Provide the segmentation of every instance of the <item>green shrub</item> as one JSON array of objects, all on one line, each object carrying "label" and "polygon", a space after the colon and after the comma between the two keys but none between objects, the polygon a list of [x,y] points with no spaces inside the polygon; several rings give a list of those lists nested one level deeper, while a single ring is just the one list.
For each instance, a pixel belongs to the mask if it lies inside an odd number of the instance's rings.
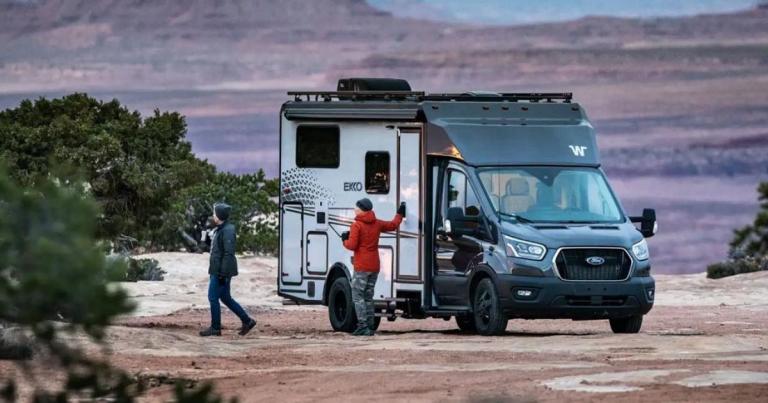
[{"label": "green shrub", "polygon": [[734,231],[734,238],[730,244],[732,251],[741,251],[746,254],[754,256],[763,256],[768,255],[768,182],[763,182],[758,187],[758,200],[760,204],[760,208],[752,224]]},{"label": "green shrub", "polygon": [[717,279],[739,274],[768,270],[768,258],[766,257],[759,258],[749,257],[742,257],[740,258],[732,259],[725,262],[720,262],[707,266],[707,277],[711,279]]},{"label": "green shrub", "polygon": [[[186,120],[180,113],[155,111],[151,116],[143,117],[136,111],[131,111],[116,100],[102,102],[80,92],[56,99],[23,100],[18,107],[0,112],[0,156],[8,167],[8,173],[19,186],[32,187],[50,180],[52,168],[57,168],[59,183],[72,187],[73,179],[83,179],[78,189],[95,200],[101,213],[95,222],[96,238],[109,242],[118,253],[129,253],[138,250],[177,250],[185,245],[181,232],[190,229],[190,208],[194,206],[192,215],[208,214],[212,203],[216,201],[226,201],[234,206],[233,222],[239,226],[240,252],[275,253],[277,246],[276,224],[258,217],[273,216],[278,207],[269,198],[277,196],[277,180],[266,180],[263,170],[249,176],[218,173],[213,165],[196,157],[186,139]],[[60,167],[78,167],[67,171]]]},{"label": "green shrub", "polygon": [[154,259],[138,259],[117,255],[113,255],[109,258],[122,262],[107,272],[107,280],[113,282],[126,282],[149,281],[163,281],[165,272],[159,265],[158,261]]},{"label": "green shrub", "polygon": [[707,267],[707,277],[715,279],[743,273],[768,270],[768,182],[763,182],[758,185],[758,200],[760,204],[760,208],[753,223],[734,231],[734,237],[730,244],[729,261],[716,263]]},{"label": "green shrub", "polygon": [[164,275],[166,272],[159,266],[159,262],[154,259],[135,259],[131,258],[129,262],[126,281],[160,281],[164,280]]},{"label": "green shrub", "polygon": [[0,360],[24,360],[32,358],[32,349],[33,345],[31,340],[18,328],[7,328],[0,322]]},{"label": "green shrub", "polygon": [[[40,388],[34,392],[33,401],[68,401],[80,398],[86,400],[110,396],[120,401],[129,401],[140,391],[140,387],[130,385],[128,375],[95,358],[89,358],[81,349],[81,344],[68,344],[60,334],[84,334],[97,343],[103,343],[106,328],[116,316],[130,312],[133,308],[123,290],[107,286],[103,274],[115,270],[116,262],[107,260],[94,238],[99,208],[75,186],[69,187],[62,186],[60,181],[42,180],[31,186],[19,186],[0,168],[0,322],[28,333],[31,343],[46,356],[45,363],[51,368],[59,369],[66,374],[66,382],[57,389]],[[14,398],[16,389],[13,379],[8,379],[2,389],[2,396]],[[30,376],[26,380],[34,385],[39,381],[31,371],[26,373]],[[53,320],[65,321],[60,326],[53,324]],[[20,350],[22,357],[30,351]]]},{"label": "green shrub", "polygon": [[97,237],[111,241],[122,234],[133,236],[149,247],[162,235],[156,231],[161,227],[163,214],[168,211],[172,197],[178,191],[207,180],[214,175],[215,168],[207,162],[196,158],[186,140],[186,121],[180,113],[155,111],[150,117],[143,117],[136,111],[130,111],[116,100],[104,103],[85,94],[76,93],[57,99],[24,100],[17,108],[0,111],[0,157],[4,158],[13,179],[22,186],[31,186],[48,180],[53,167],[77,167],[85,182],[87,191],[97,202],[102,213],[96,223]]}]

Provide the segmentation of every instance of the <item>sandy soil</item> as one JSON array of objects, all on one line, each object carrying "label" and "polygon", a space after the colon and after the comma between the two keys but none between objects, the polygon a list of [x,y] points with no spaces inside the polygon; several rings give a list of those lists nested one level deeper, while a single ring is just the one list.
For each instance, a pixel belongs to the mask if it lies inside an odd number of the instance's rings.
[{"label": "sandy soil", "polygon": [[[595,401],[618,399],[629,401],[762,401],[768,392],[768,299],[764,290],[768,284],[768,273],[755,273],[713,282],[702,275],[658,276],[658,304],[645,319],[642,333],[635,335],[613,335],[606,321],[578,322],[563,320],[511,321],[504,336],[484,337],[459,333],[453,321],[434,320],[383,322],[376,337],[358,338],[331,331],[324,308],[284,306],[274,294],[275,260],[262,258],[241,258],[242,275],[233,283],[234,293],[258,319],[257,329],[245,338],[236,336],[237,319],[225,310],[224,337],[202,340],[195,333],[206,324],[204,255],[154,254],[168,272],[165,283],[135,283],[128,287],[139,306],[136,316],[122,318],[111,328],[107,339],[114,363],[152,382],[146,401],[162,401],[168,397],[174,380],[213,381],[220,393],[249,401]],[[10,362],[0,362],[0,372],[16,371]]]},{"label": "sandy soil", "polygon": [[[207,295],[208,277],[207,273],[209,254],[166,253],[145,254],[139,257],[157,259],[166,273],[164,281],[152,282],[123,283],[123,287],[128,291],[137,305],[134,316],[164,315],[182,309],[202,307],[208,307]],[[276,282],[277,260],[273,258],[248,257],[238,257],[239,275],[234,282],[238,301],[244,305],[258,306],[263,309],[274,308],[282,305],[282,299],[276,295]]]}]

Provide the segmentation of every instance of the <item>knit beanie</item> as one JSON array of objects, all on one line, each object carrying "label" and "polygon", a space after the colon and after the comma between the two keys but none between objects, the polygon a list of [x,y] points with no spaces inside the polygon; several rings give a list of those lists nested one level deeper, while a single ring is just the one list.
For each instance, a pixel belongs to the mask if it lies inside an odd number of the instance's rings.
[{"label": "knit beanie", "polygon": [[369,211],[373,209],[373,205],[371,201],[367,198],[362,198],[364,199],[361,199],[356,202],[356,206],[362,210],[363,211]]},{"label": "knit beanie", "polygon": [[229,218],[231,210],[231,206],[225,203],[222,202],[214,204],[214,213],[217,218],[221,221],[225,221]]}]

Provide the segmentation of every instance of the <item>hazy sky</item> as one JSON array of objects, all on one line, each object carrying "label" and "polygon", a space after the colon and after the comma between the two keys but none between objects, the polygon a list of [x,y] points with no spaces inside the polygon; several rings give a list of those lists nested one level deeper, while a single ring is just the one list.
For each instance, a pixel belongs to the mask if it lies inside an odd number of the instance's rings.
[{"label": "hazy sky", "polygon": [[570,20],[590,15],[602,15],[624,17],[642,17],[679,16],[706,13],[716,13],[736,11],[752,7],[760,0],[550,0],[542,1],[518,0],[367,0],[370,4],[398,15],[439,20],[448,20],[487,24],[516,24],[538,22]]}]

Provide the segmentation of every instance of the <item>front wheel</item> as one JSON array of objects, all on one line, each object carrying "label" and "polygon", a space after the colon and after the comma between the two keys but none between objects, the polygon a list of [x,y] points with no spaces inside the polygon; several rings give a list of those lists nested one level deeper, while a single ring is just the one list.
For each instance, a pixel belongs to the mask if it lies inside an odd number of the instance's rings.
[{"label": "front wheel", "polygon": [[475,325],[477,332],[482,335],[498,335],[503,334],[507,326],[508,320],[502,309],[496,288],[491,279],[485,278],[478,283],[475,289],[474,294],[473,309]]},{"label": "front wheel", "polygon": [[351,294],[351,287],[349,281],[346,277],[342,276],[335,279],[329,291],[328,304],[329,319],[332,327],[335,331],[352,332],[355,328],[357,324],[357,318],[355,312]]},{"label": "front wheel", "polygon": [[643,315],[634,315],[634,316],[623,318],[615,318],[609,320],[612,331],[617,334],[638,333],[641,328],[643,320]]}]

